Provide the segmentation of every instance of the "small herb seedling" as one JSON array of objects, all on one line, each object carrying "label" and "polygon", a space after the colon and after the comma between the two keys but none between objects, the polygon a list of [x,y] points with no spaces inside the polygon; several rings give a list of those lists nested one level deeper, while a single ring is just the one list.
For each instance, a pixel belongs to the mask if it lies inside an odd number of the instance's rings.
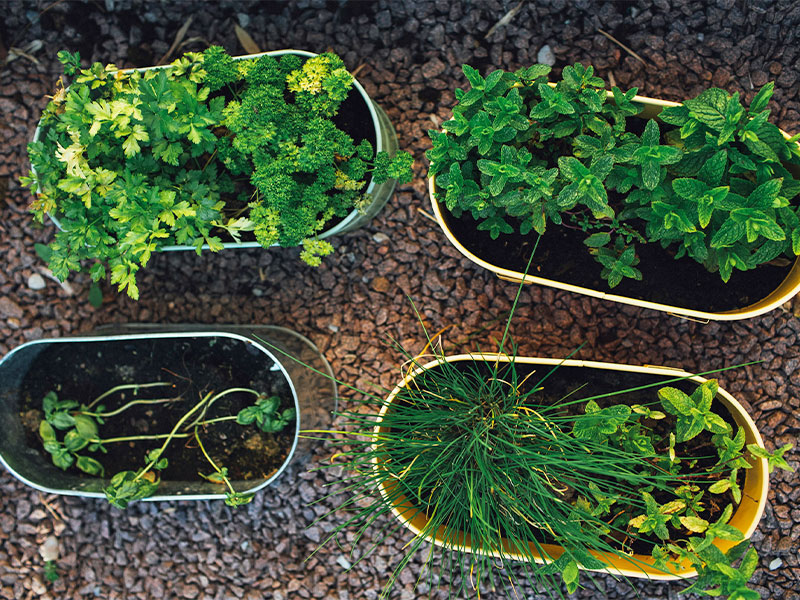
[{"label": "small herb seedling", "polygon": [[[112,418],[126,417],[131,409],[140,406],[150,406],[185,401],[180,397],[145,399],[139,398],[129,401],[114,409],[108,409],[101,402],[121,392],[172,386],[168,381],[139,384],[126,384],[115,386],[84,406],[73,400],[59,400],[55,392],[47,392],[42,404],[45,418],[39,423],[39,434],[45,450],[50,454],[54,465],[65,470],[73,466],[90,475],[102,477],[106,475],[101,461],[83,452],[104,453],[110,444],[161,440],[161,445],[145,452],[144,465],[136,470],[124,470],[113,474],[105,491],[106,499],[117,508],[126,508],[130,502],[152,496],[159,488],[160,474],[169,464],[165,454],[170,443],[176,439],[194,438],[202,454],[215,471],[210,475],[199,474],[209,480],[227,486],[226,503],[235,506],[248,503],[253,496],[236,491],[228,478],[228,469],[217,464],[207,452],[202,442],[200,433],[217,423],[232,421],[243,426],[254,424],[263,432],[272,433],[280,432],[295,419],[295,408],[289,408],[279,411],[280,401],[277,396],[266,396],[255,390],[247,388],[230,388],[218,393],[209,392],[188,408],[167,433],[141,434],[104,438],[100,434],[101,426]],[[255,398],[253,405],[244,408],[234,415],[207,417],[213,403],[232,393],[247,394]]]}]

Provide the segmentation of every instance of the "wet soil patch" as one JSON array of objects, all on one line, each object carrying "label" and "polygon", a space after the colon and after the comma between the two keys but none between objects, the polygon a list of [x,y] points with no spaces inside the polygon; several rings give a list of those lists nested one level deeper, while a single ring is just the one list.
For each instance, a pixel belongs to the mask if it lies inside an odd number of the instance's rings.
[{"label": "wet soil patch", "polygon": [[[38,435],[38,422],[43,418],[42,397],[54,390],[60,400],[72,399],[86,405],[113,386],[133,383],[170,382],[173,386],[142,389],[134,396],[130,390],[110,395],[99,403],[109,412],[134,399],[151,398],[179,398],[169,403],[135,406],[116,416],[107,418],[99,428],[99,437],[105,439],[135,435],[168,433],[183,415],[208,393],[218,393],[233,387],[248,388],[280,398],[280,410],[295,407],[291,390],[285,377],[274,361],[250,342],[221,336],[171,338],[158,338],[87,342],[54,343],[38,355],[20,386],[20,406],[26,428],[26,443],[49,460]],[[231,420],[199,428],[199,434],[204,448],[219,467],[227,467],[230,480],[255,480],[269,478],[285,461],[292,446],[296,429],[293,421],[277,434],[261,432],[255,425],[241,426]],[[172,440],[165,455],[170,463],[162,473],[163,480],[197,481],[215,471],[191,437]],[[80,451],[102,462],[107,478],[121,470],[136,470],[144,465],[146,451],[159,447],[164,440],[105,443],[107,453]],[[207,419],[235,414],[255,402],[255,395],[236,391],[221,398],[208,409]]]},{"label": "wet soil patch", "polygon": [[[617,286],[611,289],[601,277],[602,266],[590,255],[584,243],[587,234],[580,230],[550,224],[539,242],[529,273],[536,276],[612,294],[684,308],[712,312],[721,312],[749,306],[764,298],[776,289],[787,276],[792,264],[785,266],[762,265],[750,271],[734,271],[728,283],[724,283],[718,273],[711,273],[693,259],[686,257],[676,260],[668,249],[663,249],[656,243],[636,245],[640,263],[636,266],[643,274],[643,281],[625,279]],[[536,235],[502,234],[494,241],[487,231],[477,231],[477,223],[468,213],[457,219],[442,206],[444,220],[456,238],[474,255],[495,266],[523,273],[536,240]]]}]

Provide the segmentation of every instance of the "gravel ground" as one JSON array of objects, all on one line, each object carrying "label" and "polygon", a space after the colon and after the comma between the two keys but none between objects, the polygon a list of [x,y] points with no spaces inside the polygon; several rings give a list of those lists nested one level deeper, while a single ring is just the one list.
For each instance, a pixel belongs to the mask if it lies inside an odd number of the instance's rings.
[{"label": "gravel ground", "polygon": [[[557,67],[577,61],[594,64],[602,76],[651,96],[680,101],[713,84],[740,93],[749,101],[757,87],[774,78],[773,121],[788,132],[800,132],[799,5],[791,0],[641,0],[637,3],[555,0],[520,3],[517,15],[486,38],[490,28],[518,3],[514,0],[425,0],[254,2],[9,1],[0,0],[0,201],[3,268],[0,272],[0,354],[28,340],[87,332],[102,324],[140,321],[287,325],[312,339],[325,354],[339,377],[360,387],[372,382],[390,387],[397,377],[400,358],[385,344],[390,336],[419,351],[423,340],[407,295],[413,297],[431,331],[455,324],[446,336],[451,349],[487,348],[498,333],[516,289],[465,260],[447,243],[439,228],[419,211],[430,207],[425,185],[427,131],[447,118],[455,87],[465,85],[460,66],[517,68],[534,62],[547,44]],[[147,67],[166,53],[180,27],[191,17],[183,49],[201,49],[210,42],[242,54],[233,26],[241,25],[262,49],[337,50],[359,79],[396,125],[401,147],[414,153],[416,178],[402,188],[371,226],[333,241],[337,252],[316,270],[299,262],[296,250],[247,250],[216,255],[183,253],[155,256],[139,278],[142,297],[138,304],[106,288],[104,306],[94,310],[87,302],[88,278],[76,276],[64,288],[44,275],[33,244],[52,240],[53,225],[35,226],[26,210],[31,197],[16,181],[28,168],[24,149],[61,69],[54,58],[58,49],[80,50],[83,59]],[[341,499],[324,499],[327,484],[339,485],[341,472],[312,473],[298,467],[240,511],[207,502],[137,503],[124,513],[95,500],[45,497],[0,472],[0,598],[321,598],[341,600],[375,599],[408,537],[388,538],[373,554],[346,571],[354,557],[332,544],[306,560],[341,514],[307,529],[316,516],[335,508]],[[769,446],[797,441],[800,403],[800,323],[791,305],[746,322],[701,324],[537,287],[527,288],[511,329],[523,354],[561,356],[586,341],[578,357],[704,370],[755,360],[762,363],[721,374],[723,385],[751,409]],[[799,599],[800,488],[796,474],[773,473],[768,508],[754,539],[761,561],[754,580],[763,598]],[[607,598],[673,599],[682,584],[619,581],[600,576]],[[448,597],[415,581],[422,561],[415,559],[393,592],[393,598]],[[58,537],[60,579],[46,584],[38,546],[51,533]],[[328,463],[334,449],[320,444],[310,465]],[[644,59],[639,61],[598,31],[613,35]],[[601,598],[592,588],[575,593],[576,598]],[[480,597],[492,600],[502,595],[485,588]],[[519,597],[547,597],[523,588]],[[799,467],[796,450],[788,459]]]}]

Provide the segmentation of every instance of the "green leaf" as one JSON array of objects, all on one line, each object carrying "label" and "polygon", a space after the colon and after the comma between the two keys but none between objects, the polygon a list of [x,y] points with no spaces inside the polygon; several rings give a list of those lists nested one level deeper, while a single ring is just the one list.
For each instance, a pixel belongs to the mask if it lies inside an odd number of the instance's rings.
[{"label": "green leaf", "polygon": [[738,222],[729,217],[712,237],[710,244],[712,248],[717,248],[730,247],[738,241],[745,235],[746,229],[744,224]]},{"label": "green leaf", "polygon": [[720,416],[713,413],[709,413],[704,416],[706,430],[707,429],[713,433],[726,433],[729,431],[730,425],[723,419]]},{"label": "green leaf", "polygon": [[676,427],[677,441],[682,443],[692,439],[701,433],[704,429],[704,421],[700,416],[696,415],[688,419],[679,419]]},{"label": "green leaf", "polygon": [[710,492],[717,494],[724,493],[730,489],[730,481],[726,479],[724,480],[719,480],[713,484],[708,488]]},{"label": "green leaf", "polygon": [[50,424],[46,421],[41,421],[39,425],[39,434],[43,442],[54,442],[57,440],[55,431]]},{"label": "green leaf", "polygon": [[576,181],[588,175],[591,172],[577,159],[570,156],[561,156],[558,161],[560,171],[562,175],[571,181]]},{"label": "green leaf", "polygon": [[733,526],[721,523],[717,523],[712,526],[712,533],[718,538],[730,541],[740,541],[744,539],[744,536],[740,530]]},{"label": "green leaf", "polygon": [[468,81],[473,88],[478,88],[483,89],[484,83],[484,79],[480,74],[478,70],[468,65],[462,65],[462,70]]},{"label": "green leaf", "polygon": [[780,192],[782,185],[782,178],[778,178],[769,180],[760,185],[748,196],[747,200],[748,206],[764,206],[769,207]]},{"label": "green leaf", "polygon": [[662,177],[662,168],[660,164],[657,160],[647,160],[641,164],[642,172],[642,179],[645,190],[655,190],[661,181]]},{"label": "green leaf", "polygon": [[52,250],[46,245],[39,243],[34,243],[34,249],[37,255],[40,259],[46,263],[49,263],[52,255]]},{"label": "green leaf", "polygon": [[689,415],[693,407],[693,403],[690,398],[683,392],[675,388],[669,387],[660,388],[657,393],[663,407],[668,413],[675,415]]},{"label": "green leaf", "polygon": [[758,113],[762,111],[767,107],[768,103],[774,92],[774,82],[769,82],[764,85],[754,97],[749,106],[749,112],[752,114]]},{"label": "green leaf", "polygon": [[74,462],[74,458],[72,454],[64,448],[61,448],[51,453],[51,458],[54,465],[59,468],[65,470],[71,466]]},{"label": "green leaf", "polygon": [[660,131],[657,122],[652,119],[648,120],[642,135],[642,146],[658,146],[660,142]]},{"label": "green leaf", "polygon": [[251,406],[243,409],[237,414],[236,422],[241,425],[248,425],[252,423],[256,420],[258,414],[258,410],[255,406]]},{"label": "green leaf", "polygon": [[53,413],[52,417],[48,419],[52,426],[60,430],[64,430],[73,427],[74,423],[74,419],[72,415],[65,411],[60,411]]},{"label": "green leaf", "polygon": [[101,463],[91,457],[83,456],[78,456],[76,462],[76,466],[82,471],[90,475],[104,476],[104,469]]},{"label": "green leaf", "polygon": [[672,185],[673,189],[678,196],[690,200],[696,201],[704,195],[708,189],[706,185],[700,181],[690,178],[677,178],[672,181]]},{"label": "green leaf", "polygon": [[103,294],[100,285],[95,281],[90,285],[88,295],[88,300],[91,306],[95,308],[101,308],[103,303]]},{"label": "green leaf", "polygon": [[562,572],[562,578],[565,584],[569,585],[577,582],[579,578],[579,571],[577,563],[573,559],[565,566]]},{"label": "green leaf", "polygon": [[76,414],[74,418],[75,427],[78,434],[83,438],[87,440],[93,439],[98,437],[98,430],[97,425],[93,418],[82,414]]},{"label": "green leaf", "polygon": [[709,186],[714,187],[719,186],[724,175],[728,162],[728,154],[727,150],[721,150],[713,154],[703,165],[698,174],[698,177]]},{"label": "green leaf", "polygon": [[709,522],[701,518],[693,516],[682,516],[678,519],[685,528],[694,533],[703,533],[709,527]]},{"label": "green leaf", "polygon": [[596,248],[607,245],[610,241],[611,237],[610,233],[606,232],[598,232],[600,233],[595,233],[589,236],[584,240],[584,244],[591,248]]}]

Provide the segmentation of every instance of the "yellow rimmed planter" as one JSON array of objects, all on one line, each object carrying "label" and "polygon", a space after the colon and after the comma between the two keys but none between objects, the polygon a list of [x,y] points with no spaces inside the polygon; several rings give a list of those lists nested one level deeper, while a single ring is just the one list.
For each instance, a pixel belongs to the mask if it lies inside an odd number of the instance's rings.
[{"label": "yellow rimmed planter", "polygon": [[[742,491],[742,499],[728,523],[741,531],[746,539],[753,534],[765,510],[768,488],[768,468],[766,459],[751,459],[752,468],[746,470],[745,481]],[[645,374],[669,378],[686,378],[701,385],[706,379],[678,369],[650,366],[634,366],[602,362],[531,357],[515,357],[514,362],[521,365],[540,365],[544,367],[574,367],[612,372]],[[654,567],[652,556],[635,554],[628,558],[600,552],[592,552],[595,556],[610,566],[602,571],[617,575],[658,580],[675,580],[697,576],[697,571],[687,564],[667,573]],[[389,504],[395,517],[416,536],[423,537],[428,521],[426,514],[405,496],[394,494],[394,485],[379,474],[375,479],[382,482],[379,489],[383,500]],[[506,355],[485,353],[448,356],[430,362],[410,372],[388,396],[380,412],[378,421],[373,431],[375,438],[384,432],[382,421],[398,393],[412,383],[418,375],[443,363],[472,362],[476,361],[508,363],[512,360]],[[752,419],[738,401],[721,387],[716,397],[728,411],[735,422],[745,430],[746,444],[756,444],[763,448],[763,441]],[[493,557],[501,557],[500,553],[473,549],[469,535],[462,532],[452,532],[441,526],[434,536],[427,540],[440,547]],[[560,546],[542,543],[542,548],[551,555],[549,560],[544,560],[532,542],[529,550],[538,564],[558,558],[564,551]],[[527,560],[504,538],[502,559]],[[716,538],[714,545],[724,552],[736,543]],[[373,460],[373,469],[382,469],[380,462],[377,458]]]},{"label": "yellow rimmed planter", "polygon": [[[436,184],[435,177],[431,176],[429,180],[429,191],[433,212],[438,223],[448,239],[462,255],[478,265],[493,272],[501,279],[516,283],[536,284],[624,304],[641,307],[687,318],[702,320],[736,320],[754,317],[775,309],[789,300],[800,291],[800,258],[796,259],[785,279],[767,296],[748,306],[720,312],[713,312],[677,306],[639,299],[541,277],[502,267],[491,263],[472,252],[454,233],[448,223],[453,218],[449,213],[436,199]],[[643,111],[636,117],[645,119],[656,118],[663,108],[681,105],[679,103],[641,96],[634,96],[633,101],[643,104]],[[794,176],[800,178],[800,167],[793,165],[784,165]],[[613,101],[613,93],[607,92],[608,99]],[[790,139],[790,135],[782,131],[785,138]]]}]

